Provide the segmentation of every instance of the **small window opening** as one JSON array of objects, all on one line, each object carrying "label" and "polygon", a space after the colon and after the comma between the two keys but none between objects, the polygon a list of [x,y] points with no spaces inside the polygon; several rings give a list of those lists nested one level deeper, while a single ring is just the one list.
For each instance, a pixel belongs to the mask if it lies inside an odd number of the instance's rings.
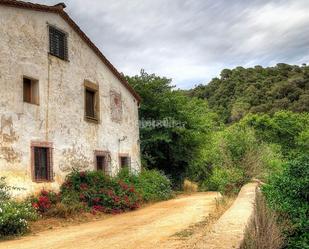
[{"label": "small window opening", "polygon": [[52,148],[46,147],[33,147],[34,167],[34,180],[37,181],[52,181],[53,179],[52,164]]},{"label": "small window opening", "polygon": [[98,171],[104,171],[102,172],[107,173],[107,160],[106,156],[96,156],[96,166]]},{"label": "small window opening", "polygon": [[103,173],[107,175],[111,174],[110,173],[109,171],[110,159],[110,155],[108,151],[102,151],[96,150],[95,153],[95,164],[96,170],[105,172]]},{"label": "small window opening", "polygon": [[28,78],[24,77],[23,80],[23,101],[31,104],[35,104],[38,105],[39,103],[39,85],[37,80],[35,80]]},{"label": "small window opening", "polygon": [[120,165],[121,169],[128,167],[130,167],[130,157],[126,156],[120,156]]},{"label": "small window opening", "polygon": [[85,90],[85,120],[91,122],[99,123],[99,115],[100,111],[99,98],[99,87],[98,85],[93,83],[86,80],[85,80],[84,84]]},{"label": "small window opening", "polygon": [[96,118],[95,105],[95,98],[96,92],[92,90],[86,89],[86,117],[95,119]]}]

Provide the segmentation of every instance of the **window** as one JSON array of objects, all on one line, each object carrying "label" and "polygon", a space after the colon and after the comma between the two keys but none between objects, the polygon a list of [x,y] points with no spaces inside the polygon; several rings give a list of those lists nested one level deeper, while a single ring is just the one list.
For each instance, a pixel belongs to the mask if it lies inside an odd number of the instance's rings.
[{"label": "window", "polygon": [[68,49],[67,38],[67,34],[60,30],[54,27],[50,26],[49,27],[49,34],[50,50],[50,54],[55,56],[63,60],[68,60]]},{"label": "window", "polygon": [[95,92],[91,90],[87,89],[86,90],[86,116],[92,118],[96,118],[95,113]]},{"label": "window", "polygon": [[123,154],[119,156],[120,168],[122,169],[126,167],[130,167],[131,165],[131,159],[127,154]]},{"label": "window", "polygon": [[39,142],[36,142],[31,145],[32,151],[32,164],[33,180],[38,182],[45,181],[52,181],[53,179],[52,155],[52,144],[43,142],[43,143]]},{"label": "window", "polygon": [[24,77],[23,80],[23,101],[32,104],[39,104],[39,89],[38,85],[39,85],[37,80],[35,80],[28,78]]},{"label": "window", "polygon": [[96,170],[101,171],[108,175],[110,173],[109,170],[110,155],[109,152],[103,151],[95,151],[95,164]]},{"label": "window", "polygon": [[88,81],[85,81],[85,118],[87,121],[91,121],[98,122],[99,120],[99,90],[98,85],[95,84]]}]

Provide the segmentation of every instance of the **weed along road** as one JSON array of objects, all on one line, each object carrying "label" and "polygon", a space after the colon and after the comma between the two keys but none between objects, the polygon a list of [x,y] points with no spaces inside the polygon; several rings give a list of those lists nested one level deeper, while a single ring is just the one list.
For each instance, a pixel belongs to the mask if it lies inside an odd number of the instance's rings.
[{"label": "weed along road", "polygon": [[0,243],[0,249],[84,249],[88,248],[99,249],[111,248],[116,249],[137,249],[135,248],[143,249],[160,248],[161,244],[166,242],[172,235],[185,229],[191,225],[201,221],[216,208],[216,198],[220,198],[220,194],[213,192],[198,193],[187,196],[182,196],[168,201],[160,202],[133,212],[117,215],[107,219],[53,230],[45,231],[41,233],[24,237],[11,241],[5,241]]}]

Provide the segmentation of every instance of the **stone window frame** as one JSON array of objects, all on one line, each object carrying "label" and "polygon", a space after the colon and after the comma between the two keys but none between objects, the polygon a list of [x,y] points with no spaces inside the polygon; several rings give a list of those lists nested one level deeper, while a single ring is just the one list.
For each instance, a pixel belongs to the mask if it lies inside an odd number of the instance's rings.
[{"label": "stone window frame", "polygon": [[[23,86],[22,84],[23,90],[23,103],[32,104],[30,105],[35,105],[39,106],[40,104],[40,89],[39,80],[33,77],[28,76],[26,75],[22,75],[22,82]],[[32,99],[31,97],[31,101],[26,101],[25,99],[24,84],[24,80],[27,79],[31,81],[31,85],[33,83],[37,85],[36,88],[37,88],[36,91],[36,96],[37,94],[36,98]]]},{"label": "stone window frame", "polygon": [[121,158],[125,157],[128,158],[129,161],[129,165],[126,165],[130,168],[128,169],[131,169],[131,158],[129,153],[118,153],[119,167],[120,170],[124,168],[122,167],[121,162]]},{"label": "stone window frame", "polygon": [[111,164],[109,158],[110,160],[111,155],[110,151],[104,150],[95,150],[94,153],[94,167],[96,171],[98,171],[97,166],[97,158],[98,156],[102,156],[106,157],[107,160],[106,161],[104,166],[105,170],[104,168],[104,174],[106,175],[110,175],[111,171]]},{"label": "stone window frame", "polygon": [[[96,124],[100,123],[100,98],[99,89],[99,85],[92,82],[88,80],[84,80],[84,120],[88,122],[96,123]],[[95,117],[93,117],[87,116],[86,109],[86,90],[94,92],[95,100],[95,104],[94,108],[95,112]]]},{"label": "stone window frame", "polygon": [[[40,141],[31,141],[31,169],[32,181],[36,183],[50,182],[54,182],[54,178],[53,161],[53,151],[54,149],[53,144],[52,142]],[[41,148],[47,148],[48,150],[49,166],[48,164],[49,178],[47,179],[36,179],[35,174],[35,151],[34,151],[36,147]]]}]

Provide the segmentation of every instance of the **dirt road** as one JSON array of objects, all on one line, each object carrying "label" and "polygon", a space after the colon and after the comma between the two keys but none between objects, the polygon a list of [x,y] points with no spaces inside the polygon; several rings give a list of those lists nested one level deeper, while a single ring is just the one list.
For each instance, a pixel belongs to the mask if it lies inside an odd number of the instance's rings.
[{"label": "dirt road", "polygon": [[20,239],[0,243],[0,249],[102,249],[109,248],[118,249],[147,249],[158,248],[167,241],[170,236],[190,226],[203,220],[208,214],[214,210],[215,204],[215,199],[221,196],[217,193],[210,192],[206,193],[199,193],[188,196],[183,196],[176,199],[158,203],[136,211],[115,216],[101,221],[97,221],[65,228],[42,232],[37,235],[24,237]]}]

